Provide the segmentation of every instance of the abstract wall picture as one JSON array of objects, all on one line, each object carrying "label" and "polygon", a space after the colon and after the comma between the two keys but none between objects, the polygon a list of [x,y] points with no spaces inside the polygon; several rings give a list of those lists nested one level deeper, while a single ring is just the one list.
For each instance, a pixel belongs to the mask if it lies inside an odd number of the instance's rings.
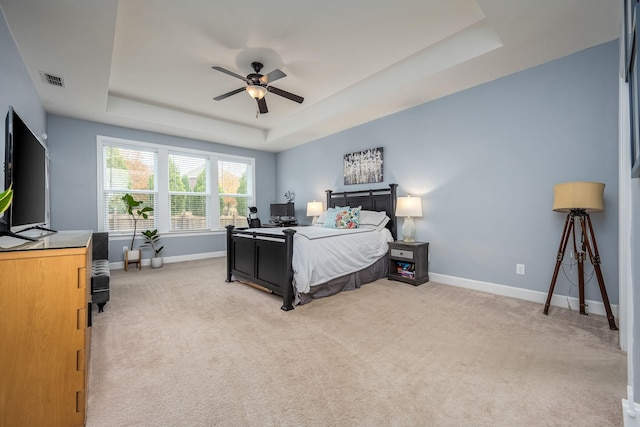
[{"label": "abstract wall picture", "polygon": [[383,182],[383,147],[378,148],[368,149],[347,154],[344,155],[343,169],[344,181],[345,185]]}]

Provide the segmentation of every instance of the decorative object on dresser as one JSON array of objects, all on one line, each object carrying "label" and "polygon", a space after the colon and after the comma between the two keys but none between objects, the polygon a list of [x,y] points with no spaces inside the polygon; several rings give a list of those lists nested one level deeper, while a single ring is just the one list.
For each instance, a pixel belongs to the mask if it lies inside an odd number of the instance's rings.
[{"label": "decorative object on dresser", "polygon": [[402,231],[404,242],[415,242],[415,225],[413,219],[415,217],[422,217],[422,209],[421,198],[409,196],[403,197],[399,197],[397,203],[396,216],[401,217],[406,217],[403,224]]},{"label": "decorative object on dresser", "polygon": [[284,196],[287,202],[287,203],[291,203],[294,201],[295,197],[295,193],[290,190],[289,190],[285,192]]},{"label": "decorative object on dresser", "polygon": [[160,246],[160,237],[157,229],[153,230],[146,230],[141,233],[145,239],[145,243],[141,247],[149,247],[152,249],[153,255],[150,260],[151,266],[153,268],[159,268],[163,266],[163,258],[161,254],[165,246]]},{"label": "decorative object on dresser", "polygon": [[[600,212],[604,210],[603,196],[605,184],[596,182],[570,182],[554,185],[554,194],[553,211],[567,213],[563,231],[556,259],[556,263],[543,313],[548,314],[550,304],[559,271],[570,237],[572,237],[573,245],[573,257],[577,262],[578,270],[580,314],[586,315],[584,289],[585,285],[584,276],[584,261],[587,254],[595,272],[610,328],[614,330],[618,330],[610,305],[600,266],[600,259],[595,236],[590,218],[590,212]],[[580,239],[581,247],[576,247],[576,221],[578,222],[582,234]]]},{"label": "decorative object on dresser", "polygon": [[379,147],[350,153],[344,155],[343,164],[344,185],[356,184],[377,183],[383,181],[383,148]]},{"label": "decorative object on dresser", "polygon": [[[258,285],[262,289],[283,296],[282,310],[293,310],[294,303],[304,304],[315,298],[325,297],[342,291],[355,289],[364,284],[386,277],[388,272],[387,243],[396,239],[396,184],[391,184],[386,188],[336,193],[327,189],[327,208],[354,206],[354,210],[360,211],[360,229],[342,229],[320,227],[278,228],[259,230],[238,229],[227,225],[227,283],[236,280]],[[352,247],[366,247],[371,250],[353,251]],[[341,267],[346,263],[350,266],[348,271]],[[324,211],[321,218],[329,215]],[[325,250],[330,246],[332,250]]]},{"label": "decorative object on dresser", "polygon": [[14,249],[0,251],[0,353],[0,425],[12,426],[83,426],[86,421],[88,370],[91,342],[90,314],[89,305],[91,299],[89,286],[92,260],[91,243],[92,231],[63,231],[40,238],[38,243]]},{"label": "decorative object on dresser", "polygon": [[317,221],[319,216],[323,213],[323,206],[322,202],[318,202],[314,200],[315,201],[309,202],[307,204],[307,211],[306,215],[308,216],[312,216],[313,217],[311,225],[315,225]]},{"label": "decorative object on dresser", "polygon": [[428,272],[428,266],[429,256],[428,249],[429,243],[397,241],[389,243],[389,270],[388,279],[404,282],[416,286],[429,281]]},{"label": "decorative object on dresser", "polygon": [[107,232],[94,232],[92,236],[92,254],[91,277],[91,285],[92,303],[97,304],[98,308],[98,312],[103,312],[105,304],[110,300],[110,268],[108,256],[108,248],[109,240]]},{"label": "decorative object on dresser", "polygon": [[137,201],[127,192],[121,199],[124,203],[128,214],[131,216],[133,223],[133,231],[131,243],[129,247],[125,252],[125,260],[124,265],[125,271],[128,271],[128,264],[136,264],[138,269],[141,269],[141,250],[134,248],[138,222],[141,219],[148,220],[148,213],[153,211],[153,207],[145,206],[139,209],[138,207],[144,203],[141,201]]}]

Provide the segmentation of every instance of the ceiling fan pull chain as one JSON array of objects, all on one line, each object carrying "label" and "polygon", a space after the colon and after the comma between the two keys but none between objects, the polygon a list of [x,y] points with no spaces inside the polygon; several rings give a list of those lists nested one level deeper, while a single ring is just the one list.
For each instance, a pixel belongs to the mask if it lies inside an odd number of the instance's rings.
[{"label": "ceiling fan pull chain", "polygon": [[256,104],[256,119],[258,119],[259,115],[259,108]]}]

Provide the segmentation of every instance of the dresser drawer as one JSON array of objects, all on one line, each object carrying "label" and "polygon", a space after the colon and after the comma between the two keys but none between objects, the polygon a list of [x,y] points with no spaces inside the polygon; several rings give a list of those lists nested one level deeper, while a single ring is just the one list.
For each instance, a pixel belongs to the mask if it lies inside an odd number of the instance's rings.
[{"label": "dresser drawer", "polygon": [[413,260],[414,258],[414,254],[412,250],[400,249],[391,249],[390,254],[391,252],[391,257],[400,258],[409,260]]}]

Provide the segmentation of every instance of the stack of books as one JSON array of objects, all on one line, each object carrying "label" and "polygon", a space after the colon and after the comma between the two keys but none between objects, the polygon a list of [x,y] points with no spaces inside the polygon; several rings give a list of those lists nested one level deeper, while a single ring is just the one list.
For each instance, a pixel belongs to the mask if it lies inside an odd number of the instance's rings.
[{"label": "stack of books", "polygon": [[404,277],[414,279],[415,277],[415,264],[411,263],[397,262],[397,273]]}]

